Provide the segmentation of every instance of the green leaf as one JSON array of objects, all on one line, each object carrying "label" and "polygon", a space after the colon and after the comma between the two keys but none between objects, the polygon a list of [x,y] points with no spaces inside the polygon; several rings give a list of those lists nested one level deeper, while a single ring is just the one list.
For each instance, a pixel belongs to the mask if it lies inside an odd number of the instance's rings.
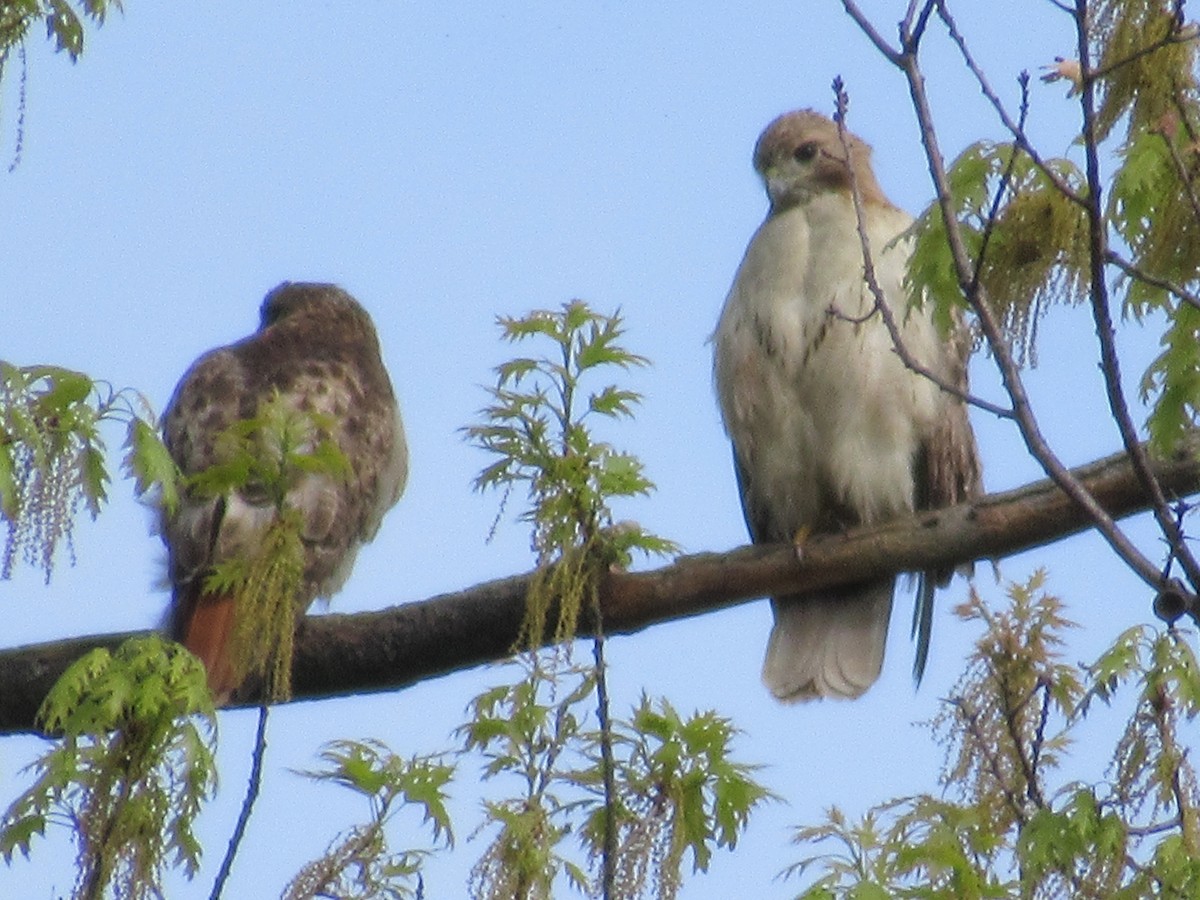
[{"label": "green leaf", "polygon": [[591,396],[589,402],[589,409],[596,412],[613,417],[622,416],[632,416],[632,408],[642,400],[642,396],[636,392],[620,389],[615,386],[608,386],[598,393]]},{"label": "green leaf", "polygon": [[56,41],[58,51],[65,51],[70,55],[72,62],[76,61],[83,50],[83,29],[80,20],[65,0],[48,0],[48,10],[46,14],[47,35]]},{"label": "green leaf", "polygon": [[98,515],[103,504],[108,499],[105,487],[109,480],[103,453],[94,447],[88,447],[84,452],[82,471],[81,486],[88,508],[93,518]]},{"label": "green leaf", "polygon": [[43,727],[64,735],[33,767],[41,773],[34,784],[13,802],[0,821],[0,845],[8,856],[17,847],[27,854],[30,837],[50,823],[70,823],[77,843],[80,878],[95,876],[98,888],[117,897],[162,893],[162,873],[169,859],[195,871],[199,847],[192,830],[194,818],[215,787],[214,745],[215,717],[201,664],[180,647],[156,637],[129,639],[113,652],[97,649],[70,666],[46,697],[38,718]]},{"label": "green leaf", "polygon": [[125,460],[126,469],[135,477],[136,493],[139,497],[155,487],[159,490],[158,500],[168,516],[173,516],[178,508],[181,476],[178,467],[152,425],[138,416],[130,420],[126,441],[127,453]]},{"label": "green leaf", "polygon": [[13,446],[11,442],[0,440],[0,515],[11,521],[16,519],[18,511],[19,493],[14,471]]},{"label": "green leaf", "polygon": [[[572,638],[582,604],[594,595],[599,574],[635,547],[653,552],[669,543],[644,535],[637,541],[625,538],[611,540],[602,532],[614,519],[609,505],[615,498],[648,493],[653,487],[634,456],[616,453],[595,438],[584,420],[591,412],[612,418],[629,416],[641,396],[614,384],[591,390],[585,384],[605,366],[629,367],[647,362],[618,344],[622,332],[620,315],[602,316],[577,299],[554,311],[536,310],[521,318],[500,317],[498,321],[506,340],[537,339],[550,347],[543,356],[524,355],[497,367],[497,386],[489,390],[491,403],[482,410],[483,422],[463,429],[469,441],[498,458],[486,466],[474,480],[475,489],[502,488],[506,498],[516,485],[525,488],[529,503],[516,517],[532,525],[532,542],[539,568],[528,598],[521,640],[539,646],[550,626],[554,641]],[[547,611],[555,608],[558,618],[551,626]]]}]

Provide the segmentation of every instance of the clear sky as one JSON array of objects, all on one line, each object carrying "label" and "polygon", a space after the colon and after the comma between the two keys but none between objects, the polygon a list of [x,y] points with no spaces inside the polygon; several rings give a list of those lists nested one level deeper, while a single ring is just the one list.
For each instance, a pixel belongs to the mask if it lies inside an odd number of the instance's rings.
[{"label": "clear sky", "polygon": [[[282,280],[338,281],[373,313],[407,424],[413,469],[408,489],[333,607],[350,612],[412,601],[530,568],[527,533],[507,518],[492,543],[485,542],[500,497],[473,493],[469,482],[488,459],[464,443],[458,429],[474,421],[494,365],[507,356],[493,319],[582,297],[600,311],[623,310],[630,347],[656,364],[630,379],[647,397],[636,421],[604,435],[643,458],[658,493],[615,510],[695,552],[728,550],[746,541],[728,450],[712,395],[708,336],[765,199],[749,162],[754,139],[775,114],[804,105],[831,111],[830,80],[840,73],[851,95],[851,127],[875,147],[876,172],[892,200],[915,214],[932,196],[904,83],[832,1],[732,3],[522,2],[504,4],[129,2],[89,42],[78,66],[54,55],[36,32],[28,47],[23,148],[16,171],[0,174],[0,357],[19,364],[56,363],[144,391],[157,410],[198,353],[251,332],[263,293]],[[741,726],[740,759],[764,764],[761,779],[789,801],[760,811],[735,854],[717,853],[709,876],[686,883],[683,898],[789,897],[799,885],[773,879],[804,852],[788,845],[791,825],[814,822],[831,803],[857,813],[873,802],[933,786],[941,753],[913,723],[930,717],[958,674],[969,637],[948,612],[965,590],[961,580],[941,596],[926,682],[913,691],[908,596],[899,595],[882,680],[862,701],[787,708],[772,702],[758,678],[771,615],[764,601],[613,640],[608,648],[616,710],[627,710],[644,688],[684,710],[714,707]],[[346,791],[308,784],[289,769],[312,767],[325,740],[375,736],[403,755],[445,749],[470,697],[508,673],[474,669],[393,694],[294,705],[273,714],[266,782],[227,896],[270,896],[365,810]],[[49,587],[29,568],[0,586],[4,646],[155,625],[165,606],[162,550],[127,482],[114,483],[106,514],[77,528],[74,567],[64,556]],[[1042,322],[1041,366],[1029,378],[1047,432],[1071,464],[1114,452],[1119,440],[1105,414],[1087,311],[1055,310]],[[1003,575],[1020,581],[1042,563],[1084,629],[1071,653],[1087,659],[1120,630],[1149,616],[1149,596],[1093,536],[1003,562]],[[1015,74],[1071,53],[1072,25],[1046,2],[961,5],[960,20],[1003,97],[1016,99]],[[245,786],[254,714],[221,715],[222,794],[201,821],[206,867],[195,885],[172,880],[171,897],[206,897]],[[942,36],[931,36],[928,75],[944,148],[951,157],[975,138],[1003,136]],[[458,898],[484,841],[468,839],[478,821],[478,768],[467,759],[453,788],[458,847],[428,865],[428,897]],[[0,869],[0,896],[52,897],[71,888],[73,851],[61,837],[35,843],[33,861]],[[1040,476],[1009,426],[976,417],[989,490],[1008,488]],[[1079,114],[1062,87],[1034,82],[1030,132],[1048,155],[1068,153]],[[0,796],[6,804],[27,782],[18,772],[43,746],[34,738],[0,739]],[[0,109],[0,162],[14,157],[22,66],[10,59]],[[1125,326],[1120,335],[1130,385],[1154,353],[1154,334]],[[889,36],[906,3],[863,4]],[[999,397],[989,358],[972,368],[979,392]],[[978,581],[989,597],[1000,596],[985,564]],[[1156,552],[1146,527],[1137,528],[1145,549]]]}]

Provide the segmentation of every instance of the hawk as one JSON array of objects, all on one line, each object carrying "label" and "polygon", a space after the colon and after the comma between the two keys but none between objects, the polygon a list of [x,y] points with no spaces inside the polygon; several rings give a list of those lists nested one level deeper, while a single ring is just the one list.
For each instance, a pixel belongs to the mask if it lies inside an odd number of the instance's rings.
[{"label": "hawk", "polygon": [[[226,435],[234,424],[255,417],[264,403],[273,401],[318,420],[347,463],[343,478],[324,470],[307,472],[291,482],[284,504],[299,513],[304,560],[301,596],[294,598],[298,616],[318,597],[329,597],[345,583],[360,545],[374,538],[385,512],[397,502],[407,478],[407,448],[393,388],[382,361],[376,332],[368,314],[349,294],[334,285],[285,282],[269,292],[262,304],[260,329],[242,341],[207,352],[188,368],[163,414],[164,442],[182,473],[188,477],[230,460]],[[209,592],[205,584],[215,565],[244,555],[260,544],[277,515],[276,502],[259,486],[252,483],[216,496],[192,489],[185,490],[176,511],[162,513],[161,532],[167,548],[172,603],[168,619],[169,632],[204,662],[213,696],[224,704],[242,680],[230,655],[236,607],[232,593]]]},{"label": "hawk", "polygon": [[[744,515],[753,542],[781,542],[878,523],[916,510],[952,505],[980,492],[978,452],[963,401],[904,366],[864,279],[864,260],[851,188],[851,168],[864,206],[864,222],[877,281],[896,320],[906,351],[945,382],[966,389],[968,338],[960,324],[947,336],[938,331],[930,307],[908,309],[904,287],[912,219],[886,199],[870,167],[870,146],[848,133],[849,155],[832,120],[811,110],[786,113],[768,125],[755,146],[754,166],[764,182],[770,205],[767,217],[751,239],[726,300],[714,336],[714,380],[723,422],[731,440]],[[789,702],[828,697],[853,698],[862,694],[880,674],[895,580],[890,578],[772,600],[774,621],[763,668],[763,680],[778,699]],[[934,584],[948,582],[951,572],[922,573],[913,627],[919,642],[914,672],[919,676],[927,649]]]}]

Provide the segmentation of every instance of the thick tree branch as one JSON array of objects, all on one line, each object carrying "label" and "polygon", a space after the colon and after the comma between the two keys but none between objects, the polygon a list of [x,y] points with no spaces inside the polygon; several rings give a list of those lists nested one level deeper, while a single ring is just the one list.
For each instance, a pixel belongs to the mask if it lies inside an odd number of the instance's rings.
[{"label": "thick tree branch", "polygon": [[[725,553],[696,554],[654,571],[612,574],[604,585],[602,605],[606,634],[628,634],[675,619],[698,615],[776,593],[795,593],[882,576],[895,571],[921,571],[979,559],[998,558],[1064,538],[1091,525],[1090,517],[1051,481],[1046,479],[1009,492],[989,495],[975,502],[829,538],[815,539],[805,545],[802,563],[790,545],[747,546]],[[298,639],[293,684],[296,700],[397,689],[432,677],[508,657],[519,632],[530,576],[522,575],[479,585],[463,591],[369,613],[324,615],[308,618]],[[36,709],[54,681],[70,663],[96,646],[115,647],[134,633],[79,638],[0,651],[0,733],[33,730]],[[1114,519],[1146,509],[1149,501],[1125,454],[1116,454],[1071,472]],[[1155,477],[1170,496],[1183,497],[1200,491],[1200,437],[1197,433],[1172,459],[1152,461]],[[1188,597],[1188,614],[1199,619],[1194,597]]]}]

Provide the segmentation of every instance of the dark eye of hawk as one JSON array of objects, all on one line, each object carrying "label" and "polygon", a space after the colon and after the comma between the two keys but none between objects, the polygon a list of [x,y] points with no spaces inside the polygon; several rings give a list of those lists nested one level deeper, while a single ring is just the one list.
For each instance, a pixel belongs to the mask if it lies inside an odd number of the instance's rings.
[{"label": "dark eye of hawk", "polygon": [[798,161],[802,163],[807,163],[812,161],[818,153],[818,145],[814,142],[806,142],[796,147],[793,153],[793,157]]}]

